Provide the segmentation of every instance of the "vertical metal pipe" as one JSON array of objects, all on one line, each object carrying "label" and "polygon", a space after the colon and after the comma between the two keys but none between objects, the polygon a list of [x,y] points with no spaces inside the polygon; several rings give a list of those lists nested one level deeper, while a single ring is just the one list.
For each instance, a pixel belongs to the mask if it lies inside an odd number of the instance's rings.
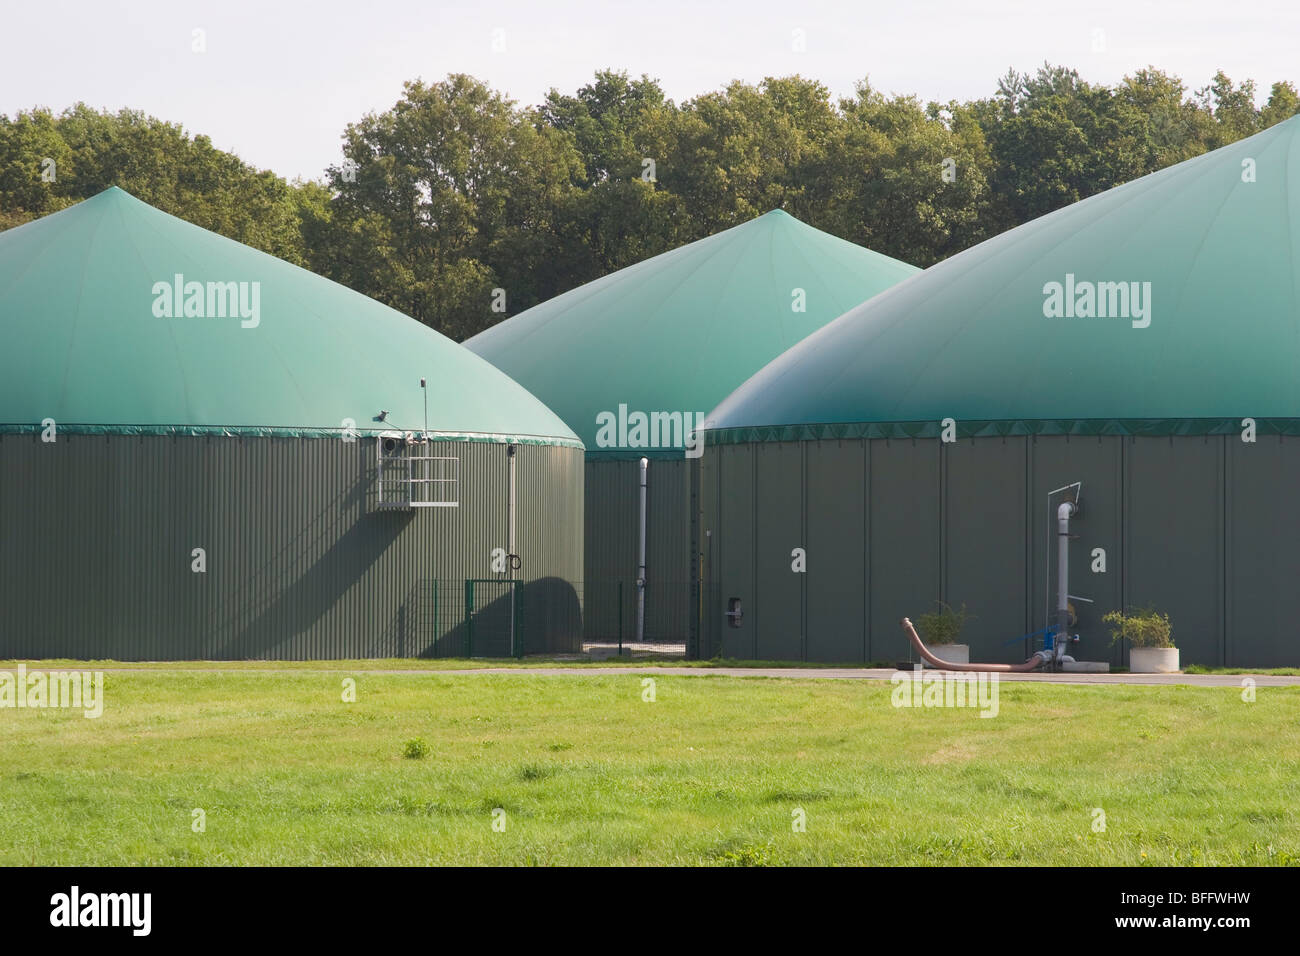
[{"label": "vertical metal pipe", "polygon": [[639,556],[637,586],[637,625],[636,638],[637,642],[644,642],[644,624],[646,573],[647,497],[648,459],[644,457],[640,459],[639,520]]},{"label": "vertical metal pipe", "polygon": [[515,536],[516,529],[515,520],[516,494],[516,446],[511,443],[508,447],[508,478],[507,551],[508,555],[507,570],[511,580],[514,576],[514,560],[516,543]]},{"label": "vertical metal pipe", "polygon": [[1067,501],[1060,504],[1057,509],[1058,571],[1058,581],[1056,633],[1056,652],[1058,656],[1063,653],[1069,625],[1068,600],[1069,562],[1068,550],[1070,535],[1070,519],[1076,509],[1075,504]]},{"label": "vertical metal pipe", "polygon": [[513,583],[515,579],[516,547],[516,525],[515,521],[516,503],[516,446],[511,443],[508,447],[508,517],[507,568],[510,596],[510,647],[512,656],[520,656],[519,650],[516,646],[516,595],[517,585]]}]

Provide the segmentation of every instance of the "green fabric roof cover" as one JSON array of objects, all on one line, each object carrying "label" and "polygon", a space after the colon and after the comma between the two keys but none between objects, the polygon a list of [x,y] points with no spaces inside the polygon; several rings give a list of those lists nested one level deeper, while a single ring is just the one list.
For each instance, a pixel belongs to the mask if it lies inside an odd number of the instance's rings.
[{"label": "green fabric roof cover", "polygon": [[[578,445],[576,436],[541,403],[491,365],[431,329],[375,301],[297,267],[163,213],[114,187],[76,206],[0,234],[0,432],[37,432],[46,417],[70,433],[338,435],[349,418],[362,436],[390,429],[420,431],[424,424],[424,399],[418,381],[428,379],[428,430],[444,438]],[[209,317],[158,317],[172,302],[176,276],[202,285],[203,294],[191,300],[182,284],[181,311],[189,301]],[[244,312],[226,306],[225,291],[208,301],[209,283],[244,283]]]},{"label": "green fabric roof cover", "polygon": [[[635,445],[635,421],[626,443],[601,441],[596,416],[604,411],[618,417],[620,404],[627,406],[627,415],[677,412],[702,415],[774,357],[846,310],[919,271],[913,267],[819,231],[778,210],[606,276],[524,311],[464,343],[547,402],[583,440],[589,456],[680,454],[681,443],[660,439],[657,449]],[[795,289],[803,289],[805,311],[795,311]]]},{"label": "green fabric roof cover", "polygon": [[[1242,417],[1256,418],[1260,433],[1300,433],[1300,122],[1295,117],[1253,137],[1102,193],[1006,232],[931,268],[838,319],[770,363],[712,411],[709,443],[825,437],[938,436],[942,419],[955,418],[958,434],[1213,434],[1240,431]],[[1049,317],[1048,282],[1064,286],[1073,275],[1076,303],[1087,310],[1085,283],[1150,283],[1149,326],[1130,301],[1129,317]]]}]

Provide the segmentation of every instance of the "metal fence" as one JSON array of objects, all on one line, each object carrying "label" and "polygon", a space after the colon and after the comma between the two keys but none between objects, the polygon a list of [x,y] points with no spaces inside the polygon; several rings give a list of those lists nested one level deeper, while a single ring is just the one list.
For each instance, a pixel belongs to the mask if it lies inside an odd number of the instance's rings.
[{"label": "metal fence", "polygon": [[707,596],[709,585],[689,580],[648,580],[644,590],[644,611],[638,628],[639,594],[636,579],[630,578],[589,581],[583,583],[584,637],[588,642],[619,643],[682,644],[689,648],[693,641],[702,608],[701,595]]},{"label": "metal fence", "polygon": [[376,656],[413,657],[519,657],[528,654],[579,653],[582,643],[581,586],[554,579],[523,581],[500,578],[484,579],[430,579],[420,581],[411,589],[374,645],[381,650]]},{"label": "metal fence", "polygon": [[[552,579],[525,581],[496,578],[422,580],[413,587],[377,641],[385,657],[521,657],[526,655],[579,653],[585,644],[604,644],[617,648],[638,643],[638,594],[635,579],[571,582]],[[670,651],[680,645],[686,657],[713,656],[719,651],[724,621],[712,612],[718,605],[718,588],[707,582],[648,582],[644,599],[644,622],[640,642]]]}]

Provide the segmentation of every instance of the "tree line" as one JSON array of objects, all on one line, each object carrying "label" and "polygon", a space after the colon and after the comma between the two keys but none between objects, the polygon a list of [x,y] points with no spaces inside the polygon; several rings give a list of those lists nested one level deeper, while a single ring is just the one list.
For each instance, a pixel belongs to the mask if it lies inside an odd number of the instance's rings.
[{"label": "tree line", "polygon": [[400,310],[458,340],[580,284],[777,208],[831,233],[923,268],[1054,209],[1247,136],[1300,113],[1300,97],[1291,82],[1275,82],[1261,108],[1253,80],[1236,84],[1220,71],[1204,88],[1189,90],[1179,78],[1151,67],[1110,86],[1090,84],[1069,68],[1045,65],[1033,73],[1008,72],[985,99],[926,103],[911,95],[885,95],[863,80],[852,96],[834,100],[825,85],[798,75],[740,83],[675,104],[650,77],[603,70],[573,94],[552,90],[538,106],[521,106],[471,76],[456,74],[436,83],[408,82],[397,104],[346,127],[340,159],[317,180],[292,182],[215,148],[207,137],[131,109],[109,114],[80,104],[58,114],[40,108],[0,117],[0,230],[57,211],[113,185],[181,218],[313,270]]}]

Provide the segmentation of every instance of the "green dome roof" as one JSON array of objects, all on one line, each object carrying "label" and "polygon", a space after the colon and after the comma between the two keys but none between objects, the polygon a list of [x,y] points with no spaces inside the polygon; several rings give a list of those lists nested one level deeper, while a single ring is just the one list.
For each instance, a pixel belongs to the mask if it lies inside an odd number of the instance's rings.
[{"label": "green dome roof", "polygon": [[575,435],[541,403],[498,370],[450,340],[394,310],[307,271],[163,213],[114,187],[74,207],[0,234],[0,325],[6,344],[0,352],[0,431],[35,431],[49,417],[64,431],[101,433],[338,434],[350,418],[361,435],[389,429],[420,430],[425,425],[421,376],[428,380],[428,430],[444,437],[577,444]]},{"label": "green dome roof", "polygon": [[611,446],[600,438],[596,417],[602,413],[617,415],[621,404],[631,413],[704,413],[774,357],[849,308],[918,272],[915,268],[817,230],[778,210],[598,279],[530,309],[468,340],[465,345],[510,375],[548,404],[582,439],[589,453],[629,451],[631,445]]},{"label": "green dome roof", "polygon": [[1076,203],[975,246],[851,311],[776,359],[721,403],[711,414],[718,441],[854,435],[936,434],[943,418],[956,419],[959,433],[1062,433],[1200,434],[1240,430],[1242,417],[1257,418],[1261,431],[1300,432],[1300,118],[1293,118],[1255,136]]}]

